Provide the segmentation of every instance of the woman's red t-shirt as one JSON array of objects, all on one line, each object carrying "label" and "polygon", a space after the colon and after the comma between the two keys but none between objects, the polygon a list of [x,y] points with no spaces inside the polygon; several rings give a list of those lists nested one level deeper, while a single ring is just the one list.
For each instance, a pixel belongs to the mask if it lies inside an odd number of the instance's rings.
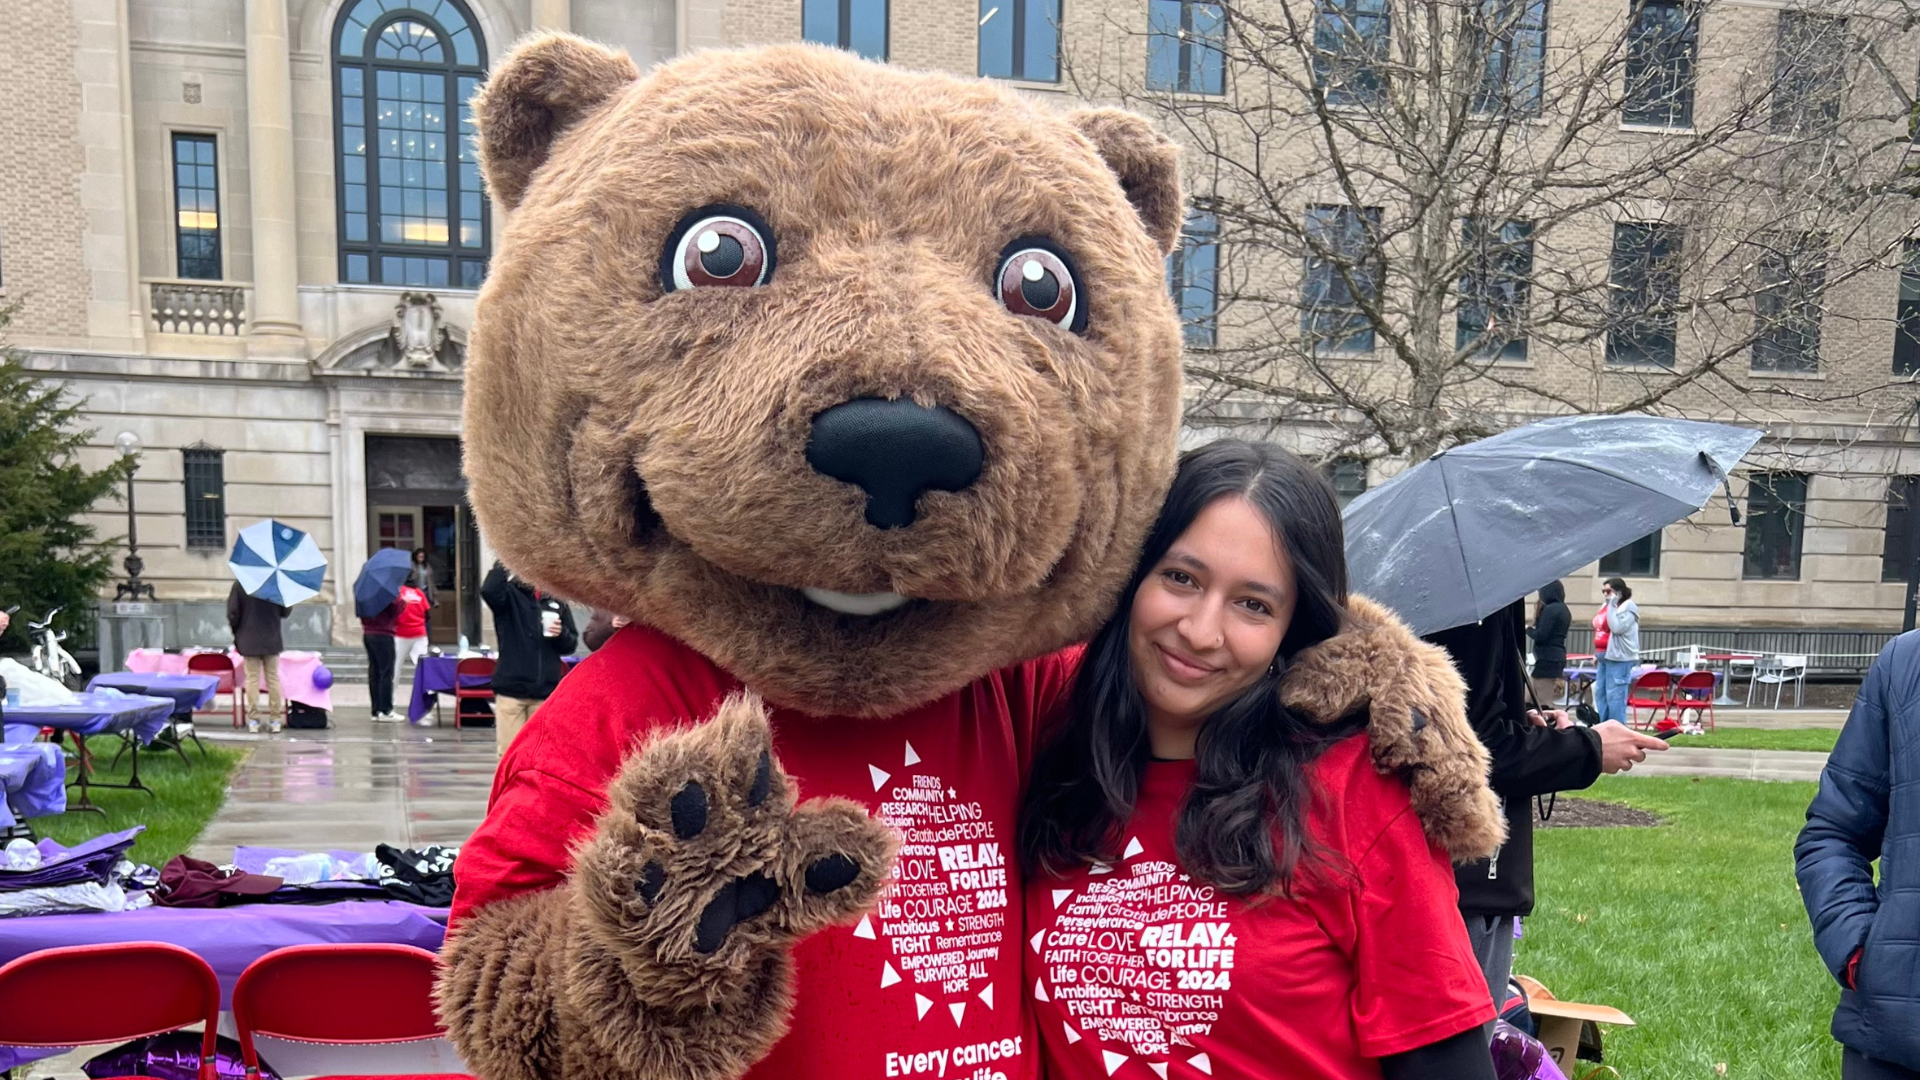
[{"label": "woman's red t-shirt", "polygon": [[412,586],[401,586],[398,599],[405,605],[396,622],[395,633],[397,637],[410,638],[426,636],[429,606],[427,598],[423,592]]},{"label": "woman's red t-shirt", "polygon": [[1253,903],[1227,896],[1181,871],[1175,853],[1173,828],[1195,772],[1195,762],[1154,762],[1147,768],[1121,860],[1055,877],[1035,873],[1026,889],[1028,983],[1050,1080],[1189,1080],[1194,1077],[1341,1080],[1380,1077],[1378,1058],[1417,1048],[1487,1022],[1495,1016],[1487,986],[1465,934],[1451,864],[1425,837],[1403,782],[1375,772],[1363,733],[1337,743],[1308,768],[1317,795],[1309,813],[1309,833],[1325,853],[1322,862],[1296,876],[1294,897],[1272,896]]}]

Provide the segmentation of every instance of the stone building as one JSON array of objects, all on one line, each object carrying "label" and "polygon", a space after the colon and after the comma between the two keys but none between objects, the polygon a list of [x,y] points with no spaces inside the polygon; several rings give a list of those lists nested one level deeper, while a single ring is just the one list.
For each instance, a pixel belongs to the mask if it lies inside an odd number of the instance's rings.
[{"label": "stone building", "polygon": [[[238,528],[269,515],[312,532],[335,569],[321,602],[303,607],[289,637],[301,644],[346,643],[357,629],[337,583],[379,547],[427,547],[444,598],[432,631],[441,643],[485,633],[476,583],[491,559],[470,518],[458,465],[464,336],[500,220],[478,183],[464,103],[493,60],[526,31],[561,27],[626,49],[643,68],[689,48],[812,39],[914,67],[1001,78],[1043,100],[1075,104],[1090,68],[1150,82],[1156,65],[1188,71],[1218,8],[1186,0],[13,0],[0,33],[0,142],[17,149],[0,162],[0,301],[19,305],[13,339],[36,369],[86,395],[100,461],[123,429],[144,443],[136,480],[140,546],[174,645],[222,638],[227,553]],[[1898,627],[1903,593],[1896,576],[1920,526],[1904,501],[1920,468],[1920,445],[1892,390],[1852,408],[1783,417],[1760,457],[1794,474],[1750,506],[1747,527],[1728,526],[1724,505],[1608,561],[1635,582],[1650,625],[1873,631]],[[1846,294],[1871,332],[1831,333],[1815,379],[1920,368],[1920,344],[1895,345],[1894,320],[1920,334],[1920,255],[1910,267],[1859,278]],[[1212,270],[1234,257],[1197,231],[1171,265],[1187,315],[1212,330]],[[1553,4],[1535,0],[1549,41],[1559,18],[1627,18],[1629,0]],[[1349,494],[1386,475],[1390,461],[1333,463],[1335,482]],[[1297,0],[1305,12],[1367,14],[1386,0]],[[1742,20],[1778,20],[1783,6],[1770,0],[1723,0]],[[1525,362],[1550,381],[1567,359],[1540,348]],[[103,536],[124,533],[125,511],[109,505],[96,518]],[[1569,581],[1575,602],[1598,595],[1590,572]],[[1604,408],[1618,390],[1596,378],[1590,404]],[[1685,403],[1701,419],[1722,414],[1705,396]],[[1901,63],[1920,71],[1920,40],[1909,40]],[[1609,228],[1594,228],[1595,257],[1606,259]]]}]

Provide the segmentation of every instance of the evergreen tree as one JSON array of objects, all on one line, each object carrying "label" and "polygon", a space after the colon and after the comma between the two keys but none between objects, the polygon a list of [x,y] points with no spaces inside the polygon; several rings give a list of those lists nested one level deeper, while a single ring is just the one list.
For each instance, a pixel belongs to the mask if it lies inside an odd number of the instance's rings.
[{"label": "evergreen tree", "polygon": [[57,622],[62,629],[74,629],[91,617],[87,608],[109,576],[117,541],[97,541],[94,528],[80,519],[101,500],[118,494],[129,472],[126,458],[95,472],[82,467],[77,455],[93,433],[78,426],[84,401],[69,394],[63,386],[41,380],[25,368],[21,354],[4,346],[4,333],[18,305],[0,305],[0,610],[19,605],[11,626],[0,642],[0,652],[18,651],[27,645],[26,623],[57,607],[64,608]]}]

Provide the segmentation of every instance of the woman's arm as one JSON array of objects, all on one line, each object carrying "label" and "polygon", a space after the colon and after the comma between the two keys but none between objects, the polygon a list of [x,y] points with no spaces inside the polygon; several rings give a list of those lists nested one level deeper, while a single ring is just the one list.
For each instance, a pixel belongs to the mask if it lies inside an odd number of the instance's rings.
[{"label": "woman's arm", "polygon": [[1467,1029],[1449,1037],[1404,1053],[1387,1056],[1380,1061],[1384,1080],[1496,1080],[1491,1060],[1489,1024]]}]

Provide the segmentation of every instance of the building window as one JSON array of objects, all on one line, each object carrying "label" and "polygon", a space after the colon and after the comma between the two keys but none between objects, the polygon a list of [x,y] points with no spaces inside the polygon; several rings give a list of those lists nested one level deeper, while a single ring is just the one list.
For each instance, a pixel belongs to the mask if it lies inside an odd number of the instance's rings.
[{"label": "building window", "polygon": [[1917,555],[1920,555],[1920,535],[1915,534],[1920,528],[1920,516],[1914,513],[1916,502],[1920,500],[1920,476],[1897,476],[1890,478],[1886,498],[1887,513],[1883,545],[1882,581],[1887,582],[1905,581]]},{"label": "building window", "polygon": [[1681,226],[1649,223],[1616,223],[1611,261],[1610,286],[1611,320],[1607,336],[1606,361],[1609,365],[1674,367],[1677,353],[1677,320],[1680,297],[1680,260],[1685,236]]},{"label": "building window", "polygon": [[1655,531],[1603,557],[1599,564],[1599,573],[1603,576],[1619,576],[1625,578],[1657,578],[1660,572],[1661,532]]},{"label": "building window", "polygon": [[1750,579],[1774,579],[1795,580],[1799,579],[1809,479],[1804,473],[1769,472],[1751,474],[1748,494],[1743,577]]},{"label": "building window", "polygon": [[1691,128],[1699,23],[1697,5],[1689,0],[1638,0],[1633,9],[1625,48],[1623,120],[1627,124],[1672,128]]},{"label": "building window", "polygon": [[344,9],[335,27],[340,276],[347,283],[477,289],[485,276],[490,243],[485,200],[474,142],[470,99],[484,77],[486,56],[479,30],[459,0],[422,0],[419,8],[406,8],[390,0],[358,0]]},{"label": "building window", "polygon": [[1303,227],[1307,244],[1302,289],[1302,331],[1309,348],[1316,353],[1372,353],[1376,334],[1362,306],[1377,299],[1383,270],[1376,243],[1381,208],[1369,207],[1358,211],[1348,206],[1309,206]]},{"label": "building window", "polygon": [[1906,241],[1898,295],[1896,338],[1894,347],[1893,370],[1896,375],[1909,376],[1920,373],[1920,238]]},{"label": "building window", "polygon": [[1328,461],[1323,468],[1334,491],[1338,505],[1343,510],[1356,498],[1368,489],[1368,465],[1364,459],[1350,456],[1341,456]]},{"label": "building window", "polygon": [[1777,134],[1825,131],[1837,123],[1845,85],[1845,66],[1848,48],[1847,18],[1785,11],[1780,13],[1772,99],[1771,130]]},{"label": "building window", "polygon": [[212,135],[176,134],[172,136],[176,214],[177,277],[188,279],[218,280],[223,277],[222,268],[215,139]]},{"label": "building window", "polygon": [[1218,258],[1218,226],[1214,215],[1196,212],[1189,217],[1183,229],[1180,246],[1166,258],[1169,286],[1182,318],[1184,342],[1190,347],[1209,348],[1215,344]]},{"label": "building window", "polygon": [[1809,234],[1783,235],[1762,236],[1756,259],[1755,334],[1751,358],[1751,371],[1770,373],[1817,373],[1821,335],[1821,304],[1826,266],[1825,239]]},{"label": "building window", "polygon": [[226,543],[225,520],[223,451],[200,443],[183,450],[183,472],[185,484],[186,545],[190,549],[224,549]]},{"label": "building window", "polygon": [[1461,280],[1456,325],[1456,348],[1467,349],[1477,358],[1524,363],[1529,352],[1524,323],[1527,311],[1533,251],[1530,222],[1506,222],[1496,231],[1473,219],[1464,220],[1462,241],[1471,262]]},{"label": "building window", "polygon": [[1225,13],[1222,5],[1191,0],[1149,0],[1147,89],[1213,95],[1224,94]]},{"label": "building window", "polygon": [[1042,82],[1057,82],[1059,78],[1060,0],[980,0],[979,47],[979,75],[986,77]]},{"label": "building window", "polygon": [[807,41],[845,49],[868,59],[884,61],[888,55],[888,0],[803,0],[803,38]]},{"label": "building window", "polygon": [[1323,91],[1328,104],[1338,106],[1362,106],[1378,104],[1384,97],[1387,85],[1385,66],[1388,62],[1391,30],[1387,0],[1316,0],[1316,19],[1312,61],[1314,85]]},{"label": "building window", "polygon": [[1542,107],[1547,16],[1547,0],[1479,0],[1477,39],[1481,75],[1474,106],[1478,113],[1505,113],[1518,116],[1539,116]]}]

